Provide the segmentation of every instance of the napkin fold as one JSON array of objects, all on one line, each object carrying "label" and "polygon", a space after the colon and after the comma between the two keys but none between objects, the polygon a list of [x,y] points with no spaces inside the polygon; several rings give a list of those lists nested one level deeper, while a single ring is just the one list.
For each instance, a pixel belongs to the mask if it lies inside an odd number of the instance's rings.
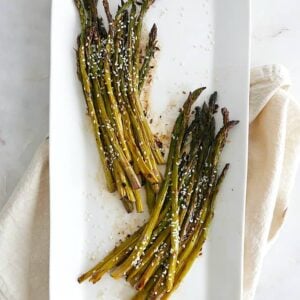
[{"label": "napkin fold", "polygon": [[253,299],[263,259],[273,241],[278,234],[286,216],[289,196],[293,185],[299,159],[300,141],[300,108],[298,104],[289,92],[290,82],[288,71],[282,65],[270,65],[252,69],[250,86],[249,137],[248,164],[247,195],[246,205],[244,259],[244,300],[249,300]]},{"label": "napkin fold", "polygon": [[49,263],[49,229],[50,225],[49,206],[49,145],[47,139],[38,149],[29,167],[8,201],[0,213],[0,300],[49,300],[49,287],[48,283],[49,275],[48,267]]},{"label": "napkin fold", "polygon": [[[288,73],[284,67],[277,65],[271,65],[257,68],[251,70],[249,151],[245,235],[244,276],[244,300],[249,300],[253,299],[263,258],[272,242],[277,235],[285,219],[288,203],[288,198],[294,179],[299,157],[300,143],[300,109],[288,91],[290,84]],[[3,209],[0,213],[0,300],[47,300],[49,292],[48,281],[49,253],[49,146],[47,139],[40,147],[26,173]]]}]

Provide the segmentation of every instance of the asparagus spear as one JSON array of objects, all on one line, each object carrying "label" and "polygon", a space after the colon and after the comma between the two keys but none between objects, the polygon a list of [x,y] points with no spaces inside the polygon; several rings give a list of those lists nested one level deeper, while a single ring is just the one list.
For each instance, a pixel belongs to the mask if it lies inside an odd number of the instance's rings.
[{"label": "asparagus spear", "polygon": [[145,186],[146,192],[146,197],[148,208],[150,212],[151,213],[155,204],[155,194],[152,188],[150,183],[148,182],[147,181]]},{"label": "asparagus spear", "polygon": [[[121,67],[124,54],[122,54],[122,48],[124,48],[124,41],[125,37],[121,35],[122,31],[121,31],[123,22],[117,24],[117,31],[115,43],[115,63],[113,64],[114,70],[112,73],[115,78],[115,87],[119,104],[120,104],[123,115],[124,123],[126,128],[125,137],[133,157],[134,162],[136,166],[140,166],[140,170],[147,180],[153,183],[160,183],[160,177],[156,166],[153,167],[149,158],[149,152],[151,149],[147,147],[147,143],[145,142],[138,125],[136,119],[129,106],[124,84],[123,75]],[[131,127],[132,125],[137,133],[139,148],[136,144],[134,137],[134,133]],[[132,120],[132,124],[130,124],[130,115]],[[121,40],[123,40],[123,45],[121,41]],[[141,147],[142,153],[140,150]],[[121,53],[122,55],[118,55]]]},{"label": "asparagus spear", "polygon": [[86,280],[87,279],[97,271],[101,270],[101,268],[105,268],[105,266],[109,265],[112,263],[114,264],[116,257],[125,252],[136,242],[141,232],[141,229],[136,232],[136,233],[132,235],[124,241],[118,246],[114,249],[100,262],[87,272],[83,274],[78,278],[78,282],[80,283]]},{"label": "asparagus spear", "polygon": [[200,252],[207,237],[208,232],[213,216],[215,202],[217,194],[219,190],[221,184],[224,179],[227,172],[229,168],[229,164],[226,164],[221,173],[217,181],[212,197],[208,213],[203,224],[202,229],[198,234],[196,244],[194,248],[190,251],[189,255],[183,255],[179,262],[178,267],[176,273],[175,283],[174,287],[172,291],[168,293],[164,286],[156,295],[162,299],[168,299],[172,293],[176,290],[192,266],[194,262],[199,255]]},{"label": "asparagus spear", "polygon": [[154,146],[154,137],[144,116],[139,116],[142,112],[142,108],[137,91],[137,83],[139,79],[139,68],[138,59],[140,51],[140,41],[143,17],[153,1],[145,0],[139,12],[136,9],[135,0],[122,1],[115,16],[111,14],[108,0],[102,0],[109,26],[107,31],[104,26],[102,17],[98,15],[97,6],[97,0],[74,0],[79,13],[81,28],[81,33],[79,39],[77,55],[78,67],[78,76],[82,84],[89,114],[91,118],[100,157],[104,170],[106,180],[109,191],[118,190],[125,207],[128,211],[132,211],[133,207],[131,202],[135,202],[137,211],[142,212],[143,208],[138,190],[141,186],[137,175],[142,174],[153,189],[157,192],[162,179],[161,175],[157,167],[157,162],[164,163],[161,153]]},{"label": "asparagus spear", "polygon": [[141,187],[139,180],[136,175],[134,171],[127,158],[124,150],[119,143],[115,132],[111,126],[110,120],[107,114],[103,99],[101,97],[101,92],[99,84],[96,78],[96,69],[92,68],[93,75],[92,77],[95,94],[96,101],[99,106],[99,111],[101,119],[101,123],[105,125],[106,133],[110,139],[112,147],[114,148],[123,167],[131,183],[133,189],[137,189]]},{"label": "asparagus spear", "polygon": [[[213,216],[214,204],[218,191],[229,165],[226,165],[218,179],[216,175],[216,168],[230,128],[235,125],[237,121],[229,121],[227,109],[222,109],[223,121],[223,126],[215,136],[214,131],[214,124],[213,115],[215,111],[215,101],[210,101],[209,105],[203,104],[200,115],[200,110],[195,114],[197,122],[188,126],[191,106],[202,90],[197,90],[190,95],[178,117],[174,127],[165,175],[165,178],[152,214],[147,224],[130,238],[124,242],[101,263],[81,277],[80,281],[90,278],[93,283],[97,282],[105,272],[112,270],[112,277],[127,275],[127,280],[141,290],[134,299],[155,299],[159,296],[167,298],[179,284],[201,249],[207,234],[207,229]],[[173,229],[167,225],[174,221],[174,215],[178,221],[178,226],[183,234],[178,235],[178,248],[174,248],[176,252],[176,265],[169,264],[173,253],[172,236]],[[179,206],[179,195],[184,198],[187,187],[190,192],[193,188],[197,191],[187,196],[189,208]],[[191,176],[187,176],[187,170],[196,168],[199,174],[191,173]],[[168,284],[170,271],[175,272],[170,287]],[[194,221],[184,228],[186,218]],[[178,165],[186,167],[184,172],[179,172]],[[191,140],[187,149],[187,135],[191,135]],[[203,130],[200,136],[196,134],[201,125]],[[182,182],[182,178],[186,178],[186,183],[179,186],[178,182]],[[177,197],[174,197],[174,188],[177,184]],[[188,156],[192,153],[198,159],[193,159]],[[184,162],[178,160],[184,156]],[[186,147],[185,153],[181,151]],[[201,142],[196,141],[201,137]],[[174,203],[176,209],[174,214]]]},{"label": "asparagus spear", "polygon": [[[184,241],[184,247],[180,250],[182,251],[179,257],[179,264],[177,268],[176,272],[181,272],[182,265],[186,265],[188,269],[192,265],[193,259],[200,253],[201,247],[197,251],[197,247],[202,246],[205,240],[207,233],[208,222],[210,223],[213,213],[213,208],[216,196],[219,189],[221,183],[228,169],[229,165],[227,164],[223,170],[218,180],[214,185],[214,188],[209,187],[208,189],[207,196],[209,201],[204,202],[204,206],[201,210],[201,215],[197,222],[196,228],[192,232],[192,234],[188,242]],[[224,127],[220,130],[217,136],[214,146],[211,151],[212,155],[209,157],[214,163],[218,162],[221,149],[224,145],[224,143],[230,127],[237,123],[236,121],[228,121],[228,115],[226,110],[223,110],[224,123]],[[155,298],[164,295],[166,299],[169,295],[168,292],[167,287],[161,285],[158,283],[154,285],[152,290],[149,294],[149,299],[155,295]],[[178,280],[177,276],[175,280],[177,286],[188,270],[184,270]],[[212,168],[211,176],[214,181],[214,173]],[[213,188],[215,190],[211,192]]]},{"label": "asparagus spear", "polygon": [[[129,237],[122,242],[114,249],[98,264],[87,272],[80,276],[78,280],[80,283],[84,281],[90,277],[98,272],[103,274],[109,271],[119,263],[119,260],[115,258],[120,256],[129,254],[132,251],[133,247],[132,247],[137,241],[145,227],[145,225],[139,229]],[[159,224],[155,230],[153,231],[153,235],[156,236],[163,230],[165,229],[165,225],[163,223],[167,215],[170,206],[167,205],[160,215],[157,223]],[[94,283],[97,281],[93,281]],[[99,279],[100,280],[101,276]]]},{"label": "asparagus spear", "polygon": [[[168,252],[167,252],[163,254],[164,256],[165,257],[160,257],[160,260],[157,260],[156,257],[153,261],[153,264],[156,264],[163,260],[167,259],[168,255]],[[184,216],[183,212],[185,212],[185,209],[182,209],[180,212],[180,216],[179,221],[180,219],[179,223],[181,227],[182,225],[182,221],[183,223]],[[187,218],[190,219],[191,217],[192,214],[193,216],[193,211],[191,211],[190,216]],[[135,276],[137,278],[142,276],[142,274],[139,274]],[[190,181],[194,184],[193,180]],[[141,284],[140,282],[140,286],[142,286]],[[194,187],[194,185],[191,186]],[[191,195],[190,193],[190,195],[189,198]],[[154,270],[149,270],[152,271]],[[141,273],[143,272],[138,272]]]},{"label": "asparagus spear", "polygon": [[139,73],[138,78],[139,76],[138,88],[139,92],[141,92],[148,74],[151,67],[150,66],[151,60],[154,58],[155,52],[158,48],[156,39],[157,35],[157,28],[155,24],[154,24],[149,34],[149,37],[147,46],[145,52],[145,57],[142,65],[139,71]]},{"label": "asparagus spear", "polygon": [[112,175],[111,171],[108,165],[108,159],[104,149],[102,141],[100,135],[99,124],[96,115],[94,104],[92,99],[91,86],[86,70],[85,63],[85,50],[82,41],[83,37],[81,36],[78,40],[79,47],[77,52],[78,58],[78,62],[81,81],[82,79],[84,93],[88,109],[88,112],[91,118],[95,136],[101,161],[103,165],[108,190],[111,192],[115,192],[115,182]]},{"label": "asparagus spear", "polygon": [[176,138],[176,144],[174,153],[174,157],[172,169],[171,182],[171,190],[170,188],[171,196],[172,209],[171,220],[171,249],[168,273],[167,284],[167,288],[169,292],[172,288],[175,274],[177,259],[179,248],[179,220],[178,197],[178,178],[180,159],[180,153],[182,141],[187,127],[191,109],[192,104],[195,102],[204,89],[205,88],[200,88],[191,93],[186,101],[183,106],[183,110],[178,118],[182,119],[180,123],[182,129]]},{"label": "asparagus spear", "polygon": [[195,117],[189,126],[191,106],[204,89],[199,89],[190,94],[181,111],[174,126],[164,179],[154,204],[154,197],[150,187],[157,188],[162,179],[156,164],[163,162],[162,154],[156,144],[138,97],[148,72],[151,60],[156,49],[156,40],[157,30],[155,24],[151,29],[144,59],[140,58],[140,42],[142,21],[147,10],[153,1],[143,0],[139,14],[134,1],[122,2],[115,17],[111,15],[107,0],[102,0],[109,23],[108,33],[97,13],[96,0],[75,0],[80,16],[82,32],[79,38],[78,59],[78,74],[82,84],[89,114],[92,120],[98,148],[109,190],[117,189],[128,211],[132,211],[134,204],[140,213],[143,209],[138,189],[140,184],[137,174],[142,174],[145,179],[151,215],[149,221],[138,231],[109,254],[103,261],[79,278],[80,282],[87,279],[95,283],[107,272],[112,271],[111,275],[116,278],[126,275],[128,281],[141,290],[134,299],[154,299],[158,297],[168,297],[179,284],[201,249],[206,237],[207,228],[211,222],[216,194],[228,168],[227,164],[217,181],[216,172],[219,159],[227,138],[228,132],[238,122],[229,120],[228,111],[222,108],[223,126],[216,136],[214,115],[217,111],[216,92],[211,96],[208,104],[196,109]]},{"label": "asparagus spear", "polygon": [[119,278],[131,268],[131,267],[135,265],[138,260],[139,260],[145,249],[148,245],[151,239],[151,235],[159,217],[160,212],[163,206],[165,198],[169,188],[169,184],[172,166],[173,166],[173,156],[175,152],[176,145],[178,136],[179,136],[182,129],[181,124],[182,114],[180,114],[175,124],[172,137],[166,169],[165,174],[165,179],[159,193],[157,197],[156,204],[148,222],[145,227],[141,236],[135,248],[127,259],[110,274],[115,278]]}]

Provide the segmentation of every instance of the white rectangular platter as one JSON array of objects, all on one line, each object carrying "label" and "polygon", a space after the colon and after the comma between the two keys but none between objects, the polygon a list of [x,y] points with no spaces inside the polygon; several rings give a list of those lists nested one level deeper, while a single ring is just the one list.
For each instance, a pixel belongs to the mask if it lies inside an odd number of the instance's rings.
[{"label": "white rectangular platter", "polygon": [[[201,86],[208,86],[207,90],[198,103],[200,104],[207,99],[210,92],[217,90],[219,94],[219,104],[228,108],[231,114],[231,118],[240,120],[240,124],[231,132],[229,141],[222,157],[222,163],[231,162],[231,167],[218,196],[214,221],[201,257],[197,261],[179,289],[172,295],[172,299],[202,300],[241,300],[243,265],[243,233],[247,158],[249,61],[249,0],[156,0],[146,17],[145,27],[148,31],[153,23],[157,24],[160,51],[156,57],[156,66],[149,94],[150,112],[153,122],[153,131],[168,134],[180,107],[186,97],[183,93]],[[100,283],[93,285],[86,283],[79,285],[76,280],[78,276],[99,261],[125,235],[132,232],[148,218],[147,214],[126,214],[116,194],[110,194],[106,190],[101,167],[80,84],[77,78],[75,58],[76,37],[80,30],[78,15],[72,0],[53,0],[52,11],[51,66],[50,167],[51,211],[50,286],[50,300],[127,300],[136,292],[122,279],[116,281],[106,274]],[[111,6],[114,12],[119,0],[110,0]]]}]

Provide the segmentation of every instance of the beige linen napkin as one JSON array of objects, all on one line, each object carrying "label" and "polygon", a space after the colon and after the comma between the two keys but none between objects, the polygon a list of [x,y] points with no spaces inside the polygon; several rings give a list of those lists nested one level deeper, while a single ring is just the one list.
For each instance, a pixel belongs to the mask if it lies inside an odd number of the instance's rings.
[{"label": "beige linen napkin", "polygon": [[0,214],[0,300],[48,300],[48,278],[49,244],[49,150],[48,139],[39,148],[28,169]]},{"label": "beige linen napkin", "polygon": [[[287,72],[283,67],[274,65],[253,69],[251,73],[250,114],[249,158],[247,200],[246,211],[245,246],[244,300],[249,300],[253,297],[262,261],[270,243],[274,238],[282,225],[287,207],[287,200],[294,179],[300,145],[300,110],[288,92],[290,83]],[[0,299],[11,300],[48,300],[49,216],[49,186],[48,163],[48,140],[39,149],[29,168],[5,207],[0,214]]]},{"label": "beige linen napkin", "polygon": [[289,194],[293,185],[298,164],[300,148],[300,108],[288,91],[290,84],[288,72],[282,65],[271,65],[255,68],[251,71],[250,94],[249,137],[247,195],[246,209],[245,232],[244,275],[244,300],[253,299],[263,258],[272,242],[278,233],[284,221],[288,205]]}]

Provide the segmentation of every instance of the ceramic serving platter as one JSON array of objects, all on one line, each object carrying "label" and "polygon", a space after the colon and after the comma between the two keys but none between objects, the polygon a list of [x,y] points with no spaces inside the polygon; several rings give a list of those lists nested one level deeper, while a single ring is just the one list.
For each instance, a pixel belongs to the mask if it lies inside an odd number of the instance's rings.
[{"label": "ceramic serving platter", "polygon": [[[202,300],[241,300],[243,265],[243,235],[247,154],[249,51],[249,0],[156,0],[146,17],[144,27],[146,33],[155,21],[158,28],[159,52],[156,56],[156,64],[152,81],[144,98],[147,103],[154,132],[168,136],[179,109],[186,97],[186,93],[200,86],[206,86],[207,90],[197,103],[200,104],[208,98],[210,92],[217,90],[219,94],[219,104],[228,108],[231,114],[231,118],[240,120],[240,124],[230,133],[230,137],[222,158],[222,164],[230,162],[231,166],[217,199],[215,217],[203,252],[178,290],[172,295],[172,299]],[[117,194],[110,194],[106,189],[102,171],[80,84],[77,78],[75,58],[76,37],[80,31],[78,16],[72,0],[53,0],[52,12],[51,65],[50,169],[51,213],[50,286],[50,300],[129,300],[135,292],[123,279],[114,280],[108,274],[96,285],[85,283],[78,285],[76,278],[98,261],[121,239],[147,220],[149,214],[126,214]],[[119,0],[110,0],[111,7],[114,12]]]}]

